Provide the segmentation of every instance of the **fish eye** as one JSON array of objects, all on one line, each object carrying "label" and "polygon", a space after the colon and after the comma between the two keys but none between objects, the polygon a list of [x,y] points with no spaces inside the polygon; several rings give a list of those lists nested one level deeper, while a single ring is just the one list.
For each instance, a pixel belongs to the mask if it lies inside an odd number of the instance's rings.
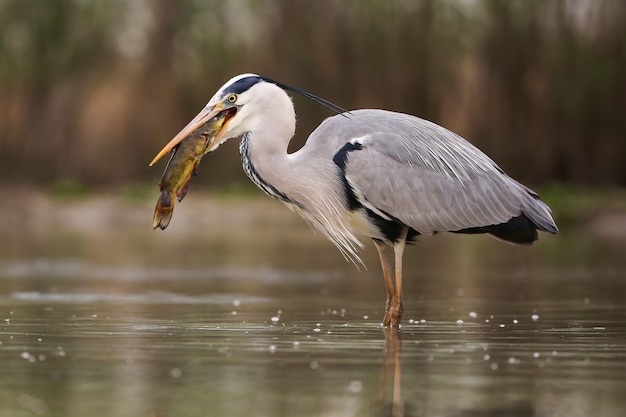
[{"label": "fish eye", "polygon": [[237,99],[237,95],[235,94],[231,94],[227,97],[227,101],[230,103],[235,103]]}]

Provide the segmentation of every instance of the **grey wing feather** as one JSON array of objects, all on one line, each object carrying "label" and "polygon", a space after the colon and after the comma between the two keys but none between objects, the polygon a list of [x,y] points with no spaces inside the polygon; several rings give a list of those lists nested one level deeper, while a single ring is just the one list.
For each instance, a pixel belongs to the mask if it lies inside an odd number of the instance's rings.
[{"label": "grey wing feather", "polygon": [[524,214],[540,229],[553,232],[557,230],[547,205],[540,201],[535,193],[506,175],[490,158],[459,136],[438,125],[412,116],[379,110],[361,110],[352,113],[363,130],[354,129],[353,135],[361,146],[361,150],[349,153],[345,171],[347,181],[365,206],[373,206],[424,234],[442,231],[455,231],[504,223],[514,217]]}]

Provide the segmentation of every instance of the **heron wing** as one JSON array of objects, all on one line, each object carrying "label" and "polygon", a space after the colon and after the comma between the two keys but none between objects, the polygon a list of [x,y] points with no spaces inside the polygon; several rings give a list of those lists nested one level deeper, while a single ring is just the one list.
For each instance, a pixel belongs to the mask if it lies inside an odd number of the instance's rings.
[{"label": "heron wing", "polygon": [[524,214],[540,229],[556,232],[556,228],[550,214],[550,210],[535,193],[506,175],[491,159],[471,144],[449,130],[428,121],[407,115],[377,110],[359,111],[355,116],[369,121],[369,128],[363,130],[362,134],[351,142],[353,146],[359,145],[358,151],[348,153],[344,171],[346,180],[360,203],[380,214],[399,220],[422,234],[429,234],[442,231],[456,231],[505,223],[514,217]]}]

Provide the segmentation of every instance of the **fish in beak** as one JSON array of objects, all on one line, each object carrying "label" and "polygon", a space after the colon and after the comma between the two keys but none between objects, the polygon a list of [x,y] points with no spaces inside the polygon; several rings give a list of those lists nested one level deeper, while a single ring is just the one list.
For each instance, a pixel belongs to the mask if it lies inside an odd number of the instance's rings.
[{"label": "fish in beak", "polygon": [[186,138],[203,127],[210,121],[221,113],[225,113],[218,121],[211,124],[209,131],[201,131],[200,133],[208,136],[208,141],[205,153],[209,152],[216,148],[221,143],[222,135],[220,135],[223,131],[228,122],[236,113],[238,109],[236,106],[225,107],[223,103],[218,103],[215,105],[206,107],[191,121],[162,149],[150,163],[149,166],[152,166],[165,155],[172,151],[179,144]]},{"label": "fish in beak", "polygon": [[150,165],[152,165],[164,155],[173,150],[173,152],[159,183],[160,193],[155,209],[153,220],[153,228],[166,229],[172,217],[175,201],[180,201],[185,197],[191,177],[195,174],[197,166],[205,154],[215,148],[220,142],[220,134],[228,120],[236,113],[236,106],[223,110],[203,111],[197,116],[167,144]]}]

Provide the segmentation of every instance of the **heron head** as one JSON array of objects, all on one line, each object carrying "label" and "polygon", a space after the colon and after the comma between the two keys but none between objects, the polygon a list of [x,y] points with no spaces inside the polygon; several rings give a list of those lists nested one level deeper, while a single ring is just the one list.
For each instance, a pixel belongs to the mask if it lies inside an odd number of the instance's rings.
[{"label": "heron head", "polygon": [[179,132],[159,153],[151,162],[150,167],[177,146],[183,140],[214,117],[223,112],[225,117],[219,119],[222,126],[216,126],[218,131],[209,141],[207,152],[212,151],[228,139],[249,132],[262,129],[271,125],[272,134],[283,134],[292,137],[295,131],[295,113],[292,101],[286,91],[294,92],[314,101],[339,114],[348,115],[348,111],[324,99],[307,92],[255,74],[246,73],[235,77],[226,82],[210,100],[200,113]]},{"label": "heron head", "polygon": [[271,123],[275,124],[285,120],[288,129],[291,124],[295,130],[295,113],[290,98],[283,89],[276,82],[255,74],[242,74],[231,79],[222,86],[195,118],[184,127],[158,154],[149,165],[151,166],[168,153],[187,137],[217,115],[223,113],[225,117],[220,120],[217,133],[209,140],[207,152],[211,151],[230,138],[236,137],[262,127],[264,123],[268,123],[267,118],[269,114],[274,115]]}]

